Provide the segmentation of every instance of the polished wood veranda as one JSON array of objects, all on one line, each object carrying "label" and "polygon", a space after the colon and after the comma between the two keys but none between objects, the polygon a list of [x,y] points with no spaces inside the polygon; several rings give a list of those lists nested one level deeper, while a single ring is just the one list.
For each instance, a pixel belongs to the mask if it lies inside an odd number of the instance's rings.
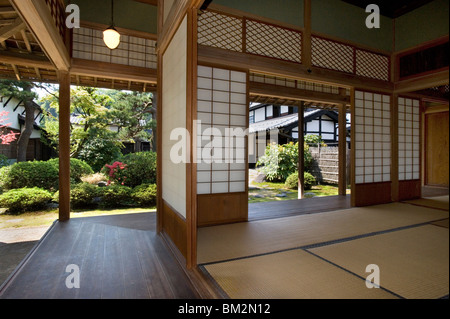
[{"label": "polished wood veranda", "polygon": [[[9,299],[48,299],[154,299],[195,299],[201,297],[161,237],[155,231],[156,213],[139,214],[85,218],[74,218],[65,223],[56,222],[6,284],[0,294],[0,298]],[[66,271],[67,265],[78,265],[80,272],[80,289],[67,289],[66,280],[71,273]]]}]

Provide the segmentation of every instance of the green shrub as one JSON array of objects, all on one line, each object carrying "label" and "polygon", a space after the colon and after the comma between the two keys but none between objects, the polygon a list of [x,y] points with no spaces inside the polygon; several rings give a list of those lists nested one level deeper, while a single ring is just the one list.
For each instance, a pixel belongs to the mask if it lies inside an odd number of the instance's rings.
[{"label": "green shrub", "polygon": [[[94,172],[90,165],[83,161],[78,159],[71,158],[70,161],[70,173],[71,179],[73,183],[80,183],[83,176],[93,174]],[[55,158],[48,161],[48,163],[54,166],[58,171],[59,173],[59,158]]]},{"label": "green shrub", "polygon": [[59,171],[57,167],[48,162],[38,161],[31,162],[24,162],[16,163],[10,166],[1,169],[1,181],[2,187],[6,190],[26,188],[32,188],[36,187],[51,191],[57,190],[59,185]]},{"label": "green shrub", "polygon": [[[292,174],[286,179],[285,186],[286,188],[293,189],[298,189],[298,172],[296,172]],[[304,188],[305,190],[309,190],[316,184],[316,180],[314,176],[308,172],[304,172]]]},{"label": "green shrub", "polygon": [[114,141],[107,139],[99,138],[94,139],[89,139],[84,146],[80,152],[78,158],[84,161],[90,165],[95,172],[99,172],[103,168],[105,164],[112,162],[121,156],[121,148]]},{"label": "green shrub", "polygon": [[[55,158],[48,161],[32,161],[16,163],[10,166],[4,167],[0,169],[0,186],[5,190],[17,189],[26,187],[31,188],[36,187],[52,191],[56,191],[59,187],[59,159]],[[93,173],[93,171],[91,167],[83,161],[75,159],[70,160],[71,167],[70,171],[72,184],[81,182],[81,177]]]},{"label": "green shrub", "polygon": [[[280,181],[285,182],[288,177],[298,169],[298,143],[295,144],[291,142],[291,143],[283,145],[272,144],[267,146],[265,153],[258,161],[257,166],[260,167],[260,171],[266,175],[266,179],[271,182],[275,182]],[[305,143],[304,150],[304,161],[305,171],[308,170],[312,162],[312,156],[309,150],[309,146]]]},{"label": "green shrub", "polygon": [[9,213],[19,214],[20,213],[36,211],[41,209],[45,209],[48,202],[52,199],[52,195],[49,191],[35,187],[36,188],[28,188],[14,189],[0,195],[0,207],[7,208]]},{"label": "green shrub", "polygon": [[[95,205],[94,200],[99,194],[98,187],[94,185],[87,183],[81,183],[75,185],[71,187],[70,198],[71,203],[71,207],[76,209],[81,208],[86,208],[91,207]],[[59,202],[59,191],[53,195],[53,201]]]},{"label": "green shrub", "polygon": [[100,206],[106,208],[121,207],[134,206],[135,204],[132,197],[132,188],[126,186],[118,185],[109,185],[111,186],[103,187],[99,188],[99,192],[98,196],[102,198],[101,199]]},{"label": "green shrub", "polygon": [[[157,162],[157,157],[155,152],[142,152],[138,153],[133,153],[125,155],[118,159],[116,163],[121,163],[114,168],[110,168],[115,164],[105,166],[101,172],[109,178],[111,183],[127,186],[133,188],[142,184],[155,184],[157,176],[156,168]],[[115,169],[114,175],[110,175],[110,169]],[[125,167],[122,170],[121,167]]]},{"label": "green shrub", "polygon": [[157,192],[157,188],[155,184],[143,184],[134,188],[132,193],[132,197],[137,204],[142,207],[154,207],[156,204]]}]

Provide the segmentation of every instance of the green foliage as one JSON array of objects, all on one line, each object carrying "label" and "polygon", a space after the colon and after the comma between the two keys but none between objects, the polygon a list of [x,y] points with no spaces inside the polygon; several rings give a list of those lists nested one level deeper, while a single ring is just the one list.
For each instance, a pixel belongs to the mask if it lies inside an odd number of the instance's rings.
[{"label": "green foliage", "polygon": [[118,143],[108,138],[93,138],[88,140],[85,144],[83,148],[79,153],[78,158],[88,163],[92,168],[96,172],[98,172],[107,164],[114,161],[122,155],[120,145],[119,147]]},{"label": "green foliage", "polygon": [[[106,175],[110,179],[110,183],[119,184],[133,188],[142,184],[156,184],[156,174],[157,157],[155,152],[142,152],[138,153],[133,153],[125,155],[118,159],[118,162],[122,165],[115,168],[116,170],[114,176],[110,176],[110,169],[107,165],[102,169],[102,173]],[[120,169],[120,167],[124,167],[124,169]]]},{"label": "green foliage", "polygon": [[[59,159],[53,159],[46,161],[20,162],[0,169],[0,187],[7,190],[22,188],[26,187],[31,188],[36,187],[48,190],[54,192],[59,188]],[[89,165],[81,160],[71,159],[71,183],[77,183],[81,182],[81,177],[93,173],[93,171]]]},{"label": "green foliage", "polygon": [[[78,87],[71,90],[71,103],[70,110],[77,123],[71,125],[71,157],[78,158],[81,151],[87,142],[93,139],[109,137],[110,140],[114,139],[115,134],[109,130],[108,108],[113,100],[108,95],[100,94],[97,89],[86,87]],[[59,123],[57,114],[59,113],[59,98],[55,95],[49,95],[41,101],[50,106],[51,110],[46,115],[43,125],[51,145],[58,151],[59,135]]]},{"label": "green foliage", "polygon": [[[70,176],[72,183],[80,183],[83,176],[93,174],[94,172],[90,165],[83,161],[78,159],[71,158],[70,161]],[[54,166],[58,171],[59,173],[59,158],[55,158],[48,161],[49,164]]]},{"label": "green foliage", "polygon": [[157,188],[155,184],[143,184],[133,189],[132,196],[132,197],[135,201],[140,207],[153,207],[156,205],[157,193]]},{"label": "green foliage", "polygon": [[98,196],[102,198],[100,205],[102,207],[109,208],[124,207],[133,206],[134,204],[132,197],[132,188],[126,186],[118,185],[109,185],[111,186],[103,187],[99,188],[99,192]]},{"label": "green foliage", "polygon": [[133,93],[120,92],[114,95],[115,102],[111,106],[109,117],[111,122],[122,129],[118,132],[118,138],[123,141],[135,142],[133,141],[138,138],[148,140],[152,139],[151,138],[150,130],[156,130],[156,123],[152,116],[157,111],[153,108],[152,93],[131,92]]},{"label": "green foliage", "polygon": [[49,191],[41,189],[36,187],[37,188],[24,188],[11,190],[1,195],[0,196],[0,207],[7,208],[9,213],[17,214],[27,212],[37,211],[38,210],[45,209],[48,202],[52,199],[52,195]]},{"label": "green foliage", "polygon": [[[290,176],[286,179],[285,186],[286,188],[293,189],[298,189],[298,172],[296,172],[289,175]],[[316,184],[316,180],[314,176],[308,172],[304,172],[304,188],[305,190],[309,190]]]},{"label": "green foliage", "polygon": [[11,165],[10,164],[7,157],[5,155],[1,154],[0,155],[0,168],[7,166]]},{"label": "green foliage", "polygon": [[320,144],[320,146],[325,147],[327,146],[324,141],[323,141],[321,136],[312,134],[306,134],[304,138],[304,142],[309,145],[313,145],[317,146],[317,144]]},{"label": "green foliage", "polygon": [[[257,166],[260,166],[260,171],[266,175],[266,179],[271,182],[276,181],[284,181],[293,173],[298,169],[298,143],[295,144],[291,142],[291,143],[283,145],[272,144],[267,146],[265,154],[258,161]],[[311,165],[313,159],[311,154],[309,151],[309,146],[305,144],[304,149],[304,154],[305,170],[308,170]]]},{"label": "green foliage", "polygon": [[31,162],[24,162],[16,163],[10,166],[1,169],[1,175],[3,175],[0,182],[5,190],[17,189],[26,187],[31,188],[36,187],[51,191],[57,190],[59,185],[59,171],[57,167],[51,163],[40,161],[35,161]]},{"label": "green foliage", "polygon": [[[72,208],[78,209],[79,208],[87,208],[95,206],[94,199],[99,195],[99,189],[97,186],[86,183],[80,183],[71,187],[70,198]],[[59,202],[59,191],[53,195],[53,201]]]}]

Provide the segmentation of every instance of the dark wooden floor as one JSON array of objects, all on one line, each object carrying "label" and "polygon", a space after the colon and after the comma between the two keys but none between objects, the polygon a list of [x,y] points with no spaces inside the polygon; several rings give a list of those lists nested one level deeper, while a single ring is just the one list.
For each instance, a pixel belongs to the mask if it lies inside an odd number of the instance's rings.
[{"label": "dark wooden floor", "polygon": [[[62,223],[56,222],[24,265],[0,292],[0,298],[5,299],[11,298],[44,299],[50,298],[65,299],[79,298],[84,299],[138,299],[142,298],[161,299],[199,299],[198,293],[160,236],[155,233],[156,213],[72,219],[68,222]],[[80,289],[70,289],[66,288],[66,278],[71,274],[66,271],[66,267],[72,264],[80,268]]]},{"label": "dark wooden floor", "polygon": [[278,218],[298,215],[316,213],[350,208],[351,206],[350,196],[329,196],[325,197],[319,197],[307,198],[299,200],[291,200],[257,203],[249,204],[249,221]]}]

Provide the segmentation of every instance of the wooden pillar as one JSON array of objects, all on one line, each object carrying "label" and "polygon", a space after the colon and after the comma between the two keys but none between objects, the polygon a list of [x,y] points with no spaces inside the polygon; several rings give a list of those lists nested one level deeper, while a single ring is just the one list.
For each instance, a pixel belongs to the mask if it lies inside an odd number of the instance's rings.
[{"label": "wooden pillar", "polygon": [[304,0],[304,30],[302,38],[302,64],[307,67],[309,67],[312,65],[311,58],[311,32],[312,28],[311,21],[311,0]]},{"label": "wooden pillar", "polygon": [[339,118],[338,123],[339,131],[339,195],[346,196],[346,188],[347,184],[346,179],[347,181],[346,174],[347,158],[346,135],[346,105],[340,105],[339,110]]},{"label": "wooden pillar", "polygon": [[70,73],[65,71],[58,71],[59,89],[59,221],[66,221],[70,219]]},{"label": "wooden pillar", "polygon": [[298,109],[298,165],[298,199],[304,199],[304,103],[302,102]]},{"label": "wooden pillar", "polygon": [[[346,130],[347,118],[346,120],[347,112],[347,108],[346,104],[341,104],[339,107],[339,116],[338,118],[339,136],[339,183],[338,181],[339,187],[339,195],[346,196],[347,182],[347,176],[346,172],[347,166],[347,141]],[[346,89],[340,89],[340,94],[344,96],[346,93]]]}]

